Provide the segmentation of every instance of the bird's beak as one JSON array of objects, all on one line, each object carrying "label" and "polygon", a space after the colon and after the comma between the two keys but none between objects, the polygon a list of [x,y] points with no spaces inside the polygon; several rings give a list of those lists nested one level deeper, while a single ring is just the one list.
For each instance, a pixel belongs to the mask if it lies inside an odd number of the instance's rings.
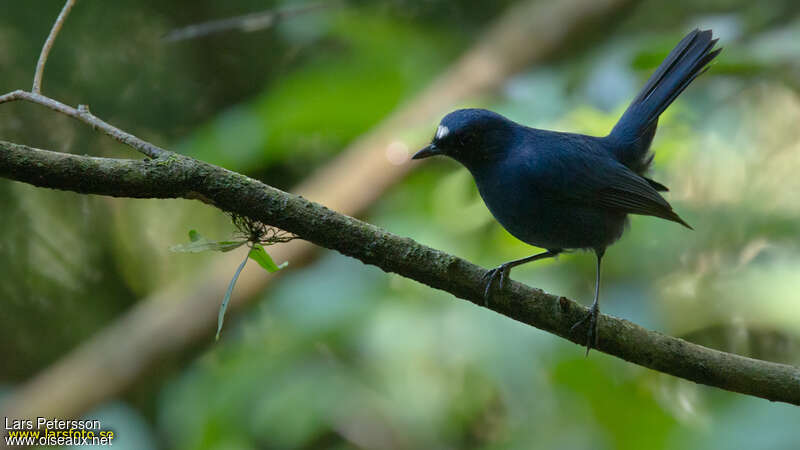
[{"label": "bird's beak", "polygon": [[436,155],[441,154],[441,151],[432,143],[415,153],[412,157],[412,159],[420,159]]}]

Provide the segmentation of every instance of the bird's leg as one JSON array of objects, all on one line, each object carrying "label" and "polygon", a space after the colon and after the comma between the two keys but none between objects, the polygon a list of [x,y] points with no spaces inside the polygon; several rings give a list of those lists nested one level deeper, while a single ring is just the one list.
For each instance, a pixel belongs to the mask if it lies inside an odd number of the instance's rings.
[{"label": "bird's leg", "polygon": [[599,296],[600,284],[601,262],[605,249],[601,250],[596,250],[596,279],[594,300],[586,316],[571,327],[570,332],[572,332],[588,320],[589,322],[589,326],[587,334],[587,348],[586,353],[587,357],[591,348],[596,347],[598,338],[597,333],[597,325],[599,314]]},{"label": "bird's leg", "polygon": [[513,267],[541,259],[557,256],[561,251],[560,249],[558,250],[551,250],[516,260],[505,263],[492,270],[487,271],[483,278],[487,280],[484,295],[484,306],[488,306],[492,286],[497,279],[501,291],[503,289],[506,279],[509,278],[510,271]]}]

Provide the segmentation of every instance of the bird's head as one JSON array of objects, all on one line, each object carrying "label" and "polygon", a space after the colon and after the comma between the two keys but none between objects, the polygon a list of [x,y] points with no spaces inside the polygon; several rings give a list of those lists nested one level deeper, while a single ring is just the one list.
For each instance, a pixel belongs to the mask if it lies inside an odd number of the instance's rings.
[{"label": "bird's head", "polygon": [[514,138],[514,127],[518,125],[499,114],[483,109],[460,109],[447,114],[441,121],[430,144],[413,155],[413,159],[420,159],[436,155],[445,155],[454,159],[471,169],[483,163],[501,158],[508,150]]}]

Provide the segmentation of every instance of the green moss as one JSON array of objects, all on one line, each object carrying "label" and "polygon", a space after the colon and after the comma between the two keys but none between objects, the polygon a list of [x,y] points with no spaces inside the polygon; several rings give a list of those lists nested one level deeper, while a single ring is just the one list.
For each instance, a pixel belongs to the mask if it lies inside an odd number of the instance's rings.
[{"label": "green moss", "polygon": [[157,159],[155,159],[156,165],[160,166],[164,166],[171,165],[175,163],[180,162],[183,158],[180,156],[176,154],[172,154],[166,158],[162,159],[161,158]]}]

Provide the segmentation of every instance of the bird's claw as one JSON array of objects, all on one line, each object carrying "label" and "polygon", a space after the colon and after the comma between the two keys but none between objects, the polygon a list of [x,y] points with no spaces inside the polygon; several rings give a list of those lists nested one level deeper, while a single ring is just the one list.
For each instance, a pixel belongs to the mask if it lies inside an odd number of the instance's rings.
[{"label": "bird's claw", "polygon": [[510,269],[504,264],[494,269],[487,271],[483,278],[486,282],[486,286],[484,294],[484,306],[488,307],[492,286],[499,276],[498,284],[501,291],[504,288],[505,282],[508,277]]},{"label": "bird's claw", "polygon": [[599,312],[599,308],[597,304],[593,304],[588,313],[579,321],[572,326],[569,333],[572,333],[587,321],[589,321],[589,325],[587,333],[587,339],[586,346],[587,348],[586,353],[587,357],[589,352],[592,348],[596,348],[598,340],[597,327]]}]

